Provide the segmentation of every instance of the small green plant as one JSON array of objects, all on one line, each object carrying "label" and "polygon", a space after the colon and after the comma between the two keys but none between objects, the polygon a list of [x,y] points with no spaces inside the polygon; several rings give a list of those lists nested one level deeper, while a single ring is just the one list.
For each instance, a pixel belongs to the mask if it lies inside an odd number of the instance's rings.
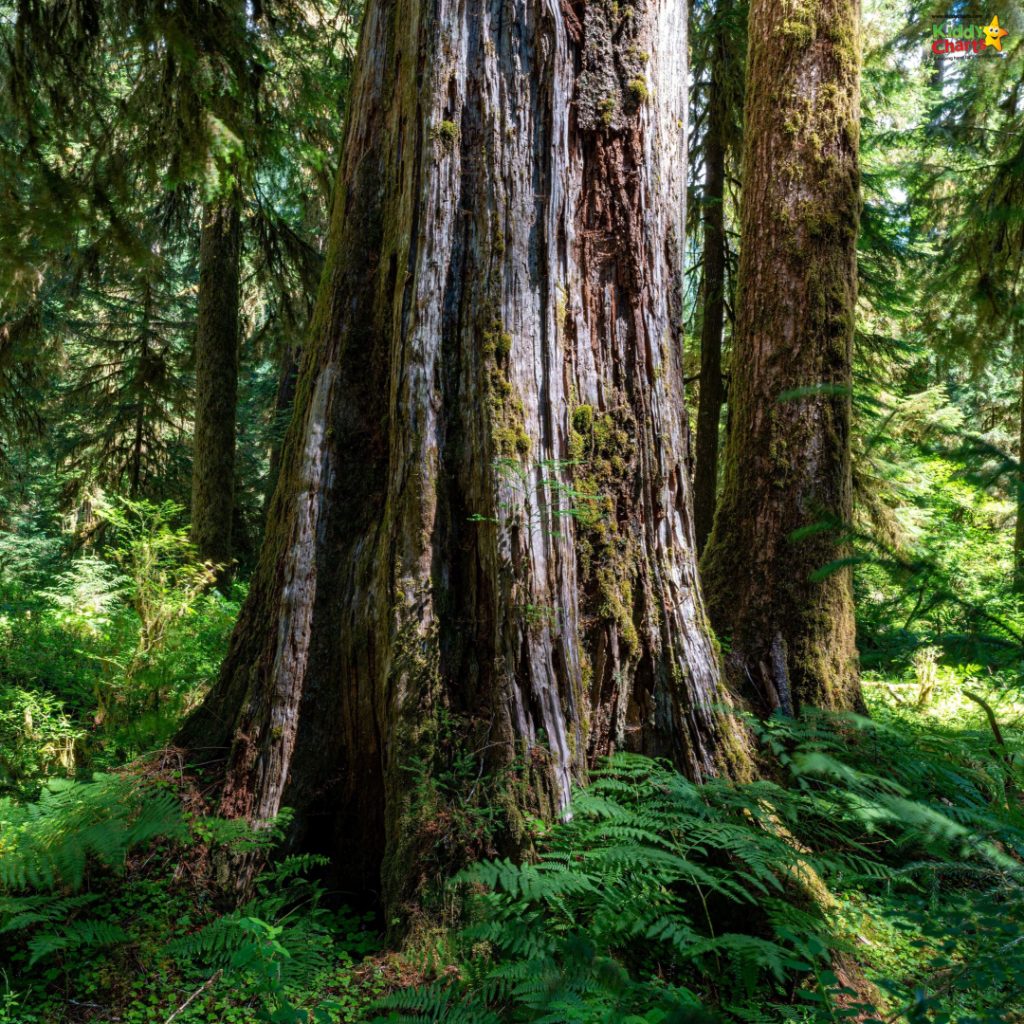
[{"label": "small green plant", "polygon": [[433,125],[430,131],[430,137],[439,145],[443,152],[448,153],[452,151],[461,136],[461,130],[458,124],[450,120],[441,120]]},{"label": "small green plant", "polygon": [[498,458],[493,464],[496,477],[510,499],[499,502],[497,516],[486,516],[478,512],[469,517],[469,522],[505,525],[521,521],[527,526],[547,530],[551,536],[559,536],[556,527],[559,520],[568,519],[590,521],[592,517],[600,517],[603,502],[600,496],[574,487],[561,479],[575,463],[569,460],[541,460],[527,466],[512,458]]},{"label": "small green plant", "polygon": [[99,507],[99,515],[115,533],[116,541],[111,550],[112,557],[126,572],[128,596],[140,623],[138,644],[126,673],[138,672],[155,650],[165,644],[170,630],[175,624],[192,613],[199,597],[211,587],[215,579],[216,567],[198,560],[188,535],[188,526],[174,524],[182,519],[184,508],[169,501],[159,505],[120,498]]},{"label": "small green plant", "polygon": [[630,93],[636,102],[640,104],[646,103],[650,97],[650,90],[645,78],[642,76],[637,76],[628,81],[628,86]]}]

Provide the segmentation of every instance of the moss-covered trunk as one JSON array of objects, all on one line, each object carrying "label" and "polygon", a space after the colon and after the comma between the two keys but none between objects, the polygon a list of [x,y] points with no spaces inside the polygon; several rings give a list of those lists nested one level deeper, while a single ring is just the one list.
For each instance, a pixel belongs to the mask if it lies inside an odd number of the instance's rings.
[{"label": "moss-covered trunk", "polygon": [[860,13],[858,0],[754,0],[750,9],[738,306],[729,394],[730,422],[723,491],[702,568],[712,623],[731,644],[730,675],[757,707],[793,710],[805,703],[840,709],[860,705],[850,570],[845,568],[819,575],[844,555],[838,537],[851,512],[850,431],[851,350],[856,292],[856,243],[859,215],[858,135],[859,131]]},{"label": "moss-covered trunk", "polygon": [[557,813],[594,756],[625,748],[670,757],[696,777],[717,770],[720,728],[715,712],[718,666],[697,583],[686,468],[679,315],[686,134],[686,8],[683,0],[647,0],[634,6],[530,0],[478,3],[370,0],[366,11],[323,279],[259,566],[219,682],[181,737],[190,748],[213,747],[227,757],[222,809],[260,819],[291,805],[308,839],[334,852],[352,890],[381,892],[390,916],[402,918],[416,906],[428,881],[467,853],[513,847],[524,839],[524,812]]},{"label": "moss-covered trunk", "polygon": [[712,528],[718,488],[719,438],[721,411],[725,398],[722,370],[722,341],[725,313],[725,284],[726,242],[724,230],[724,191],[728,108],[722,80],[726,71],[725,63],[728,59],[724,31],[719,31],[713,44],[708,101],[706,137],[704,150],[705,170],[704,205],[702,212],[703,248],[702,303],[696,449],[693,489],[695,533],[698,556],[702,553]]},{"label": "moss-covered trunk", "polygon": [[198,308],[195,353],[196,384],[192,490],[192,537],[200,557],[224,567],[218,577],[222,586],[230,576],[232,524],[234,512],[234,476],[239,334],[240,219],[237,203],[229,199],[204,206],[200,243]]}]

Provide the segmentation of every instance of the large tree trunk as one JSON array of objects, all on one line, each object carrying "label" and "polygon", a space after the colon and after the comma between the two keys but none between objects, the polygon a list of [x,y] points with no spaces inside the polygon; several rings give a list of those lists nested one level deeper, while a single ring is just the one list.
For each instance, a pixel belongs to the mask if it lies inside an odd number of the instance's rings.
[{"label": "large tree trunk", "polygon": [[860,10],[858,0],[812,0],[802,3],[754,0],[750,9],[739,293],[730,385],[730,422],[723,492],[702,569],[713,625],[731,641],[730,674],[755,705],[792,711],[805,703],[832,708],[860,707],[850,568],[818,573],[844,556],[838,537],[851,515],[850,418],[851,352],[856,291],[856,244],[859,215],[858,139],[859,127]]},{"label": "large tree trunk", "polygon": [[[527,0],[479,3],[370,0],[366,11],[326,263],[260,564],[219,682],[181,737],[188,747],[225,749],[224,812],[266,819],[285,805],[334,852],[352,889],[381,891],[390,919],[412,910],[426,881],[477,843],[513,846],[525,838],[524,812],[557,813],[593,757],[623,748],[671,758],[696,778],[714,772],[719,762],[718,669],[697,583],[686,469],[679,318],[685,163],[687,51],[684,0],[651,0],[617,12],[611,5]],[[501,823],[455,834],[454,811],[476,803],[501,812]]]},{"label": "large tree trunk", "polygon": [[240,229],[238,204],[229,199],[204,206],[200,243],[198,308],[195,350],[196,395],[192,489],[192,536],[200,558],[222,566],[218,582],[223,586],[230,577],[232,524],[234,511],[234,474],[238,365]]},{"label": "large tree trunk", "polygon": [[722,337],[724,325],[726,243],[724,229],[724,195],[727,123],[728,112],[722,78],[725,72],[725,32],[719,31],[713,44],[704,153],[705,163],[705,183],[702,222],[704,241],[700,366],[695,469],[693,489],[695,533],[698,557],[702,552],[711,532],[717,498],[720,416],[725,397],[722,370]]}]

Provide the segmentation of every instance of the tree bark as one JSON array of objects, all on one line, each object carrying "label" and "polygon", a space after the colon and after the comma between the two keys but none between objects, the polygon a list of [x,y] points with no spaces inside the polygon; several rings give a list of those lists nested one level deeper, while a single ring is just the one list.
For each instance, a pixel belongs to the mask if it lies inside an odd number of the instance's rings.
[{"label": "tree bark", "polygon": [[282,352],[278,376],[278,385],[275,397],[274,414],[274,427],[264,504],[264,518],[269,511],[269,506],[279,478],[285,429],[291,417],[296,396],[301,348],[295,344],[287,344]]},{"label": "tree bark", "polygon": [[237,202],[227,198],[204,207],[200,244],[198,309],[195,351],[196,396],[192,488],[192,537],[200,558],[224,567],[218,574],[218,585],[223,587],[230,581],[232,553],[231,537],[234,508],[234,474],[239,345],[239,320],[240,217]]},{"label": "tree bark", "polygon": [[[528,839],[524,813],[557,814],[595,756],[626,749],[669,757],[696,778],[719,767],[723,728],[716,714],[718,666],[697,581],[684,447],[680,323],[687,86],[685,5],[679,0],[646,0],[627,13],[584,1],[512,0],[499,4],[370,0],[366,9],[326,263],[260,562],[219,682],[181,735],[185,746],[225,752],[222,811],[261,820],[292,806],[298,826],[331,850],[353,889],[380,892],[390,921],[414,913],[426,884],[479,843],[510,850]],[[455,834],[455,811],[477,804],[500,824]]]},{"label": "tree bark", "polygon": [[841,566],[823,576],[818,572],[844,558],[840,536],[851,516],[850,417],[851,353],[856,293],[856,243],[860,210],[858,160],[859,120],[860,11],[858,0],[812,0],[801,4],[754,0],[750,10],[738,307],[729,395],[731,427],[726,446],[723,492],[702,569],[713,625],[730,642],[729,676],[755,706],[793,712],[805,703],[830,708],[861,707],[850,568]]},{"label": "tree bark", "polygon": [[1014,577],[1013,582],[1014,590],[1020,593],[1024,592],[1024,372],[1022,370],[1019,407],[1019,441],[1017,458],[1018,466],[1014,475],[1017,489],[1016,498],[1016,519],[1013,552],[1014,556]]},{"label": "tree bark", "polygon": [[722,81],[726,59],[724,32],[719,31],[713,44],[704,154],[705,164],[705,183],[702,219],[704,248],[699,388],[693,501],[696,543],[698,556],[703,552],[712,527],[717,498],[719,438],[721,411],[725,398],[722,370],[722,337],[724,325],[726,247],[724,229],[724,194],[727,120],[728,113]]}]

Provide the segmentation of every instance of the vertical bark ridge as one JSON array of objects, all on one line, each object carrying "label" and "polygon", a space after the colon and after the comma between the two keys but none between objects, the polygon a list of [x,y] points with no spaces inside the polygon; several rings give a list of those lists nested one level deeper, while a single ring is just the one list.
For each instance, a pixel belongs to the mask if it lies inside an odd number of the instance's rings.
[{"label": "vertical bark ridge", "polygon": [[[645,0],[619,16],[611,6],[543,0],[440,0],[433,4],[371,0],[367,8],[323,281],[288,439],[258,572],[219,683],[182,737],[189,746],[231,744],[224,798],[232,813],[267,816],[284,804],[298,808],[308,830],[323,822],[355,888],[381,888],[390,912],[410,914],[434,870],[465,852],[444,849],[445,786],[461,786],[467,799],[481,788],[508,813],[503,843],[522,842],[524,812],[557,813],[594,756],[626,748],[671,756],[697,778],[716,770],[720,726],[715,713],[717,663],[698,588],[683,454],[685,434],[678,327],[685,163],[686,6],[674,0]],[[456,754],[467,749],[476,757],[476,778],[457,776]]]}]

